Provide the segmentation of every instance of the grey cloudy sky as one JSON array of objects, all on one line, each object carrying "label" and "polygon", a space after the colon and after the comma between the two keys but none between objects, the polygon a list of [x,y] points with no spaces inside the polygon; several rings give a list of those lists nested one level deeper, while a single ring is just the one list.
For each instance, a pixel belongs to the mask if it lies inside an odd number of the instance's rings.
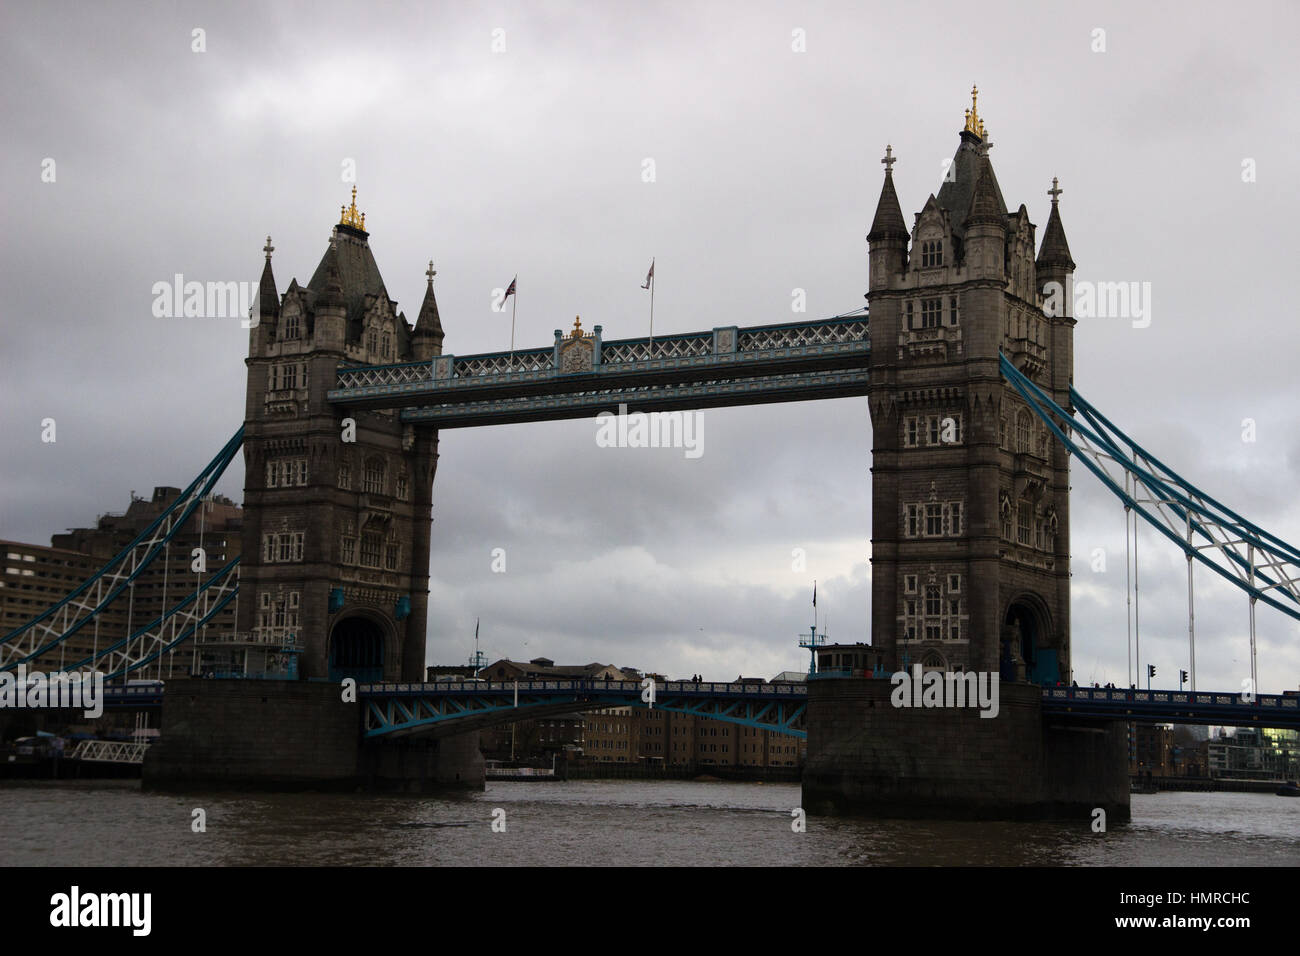
[{"label": "grey cloudy sky", "polygon": [[[510,315],[490,311],[492,291],[519,273],[518,344],[545,345],[577,315],[615,339],[647,330],[646,270],[657,257],[656,331],[685,331],[837,314],[863,304],[867,230],[879,192],[884,145],[894,145],[897,189],[908,221],[940,183],[942,161],[953,154],[973,81],[1009,207],[1024,203],[1042,232],[1053,175],[1079,280],[1151,282],[1151,324],[1081,319],[1076,332],[1076,383],[1083,394],[1189,477],[1280,536],[1299,540],[1300,418],[1294,400],[1296,201],[1296,7],[1282,2],[1227,9],[1221,4],[572,3],[465,4],[6,5],[0,35],[7,224],[0,278],[4,333],[0,537],[36,542],[126,505],[129,490],[186,483],[242,422],[247,335],[234,320],[153,318],[151,285],[171,278],[257,280],[269,232],[279,288],[310,278],[348,191],[341,164],[353,158],[372,247],[390,293],[413,322],[431,257],[449,353],[505,349]],[[722,679],[807,666],[795,636],[809,624],[812,579],[833,640],[868,639],[871,434],[865,399],[705,412],[705,454],[596,447],[594,421],[444,431],[436,488],[429,661],[458,663],[470,653],[476,615],[489,653],[630,665]],[[1073,470],[1074,664],[1080,680],[1126,680],[1122,515],[1106,491],[1076,463]],[[1185,563],[1151,535],[1143,541],[1143,654],[1171,677],[1186,660]],[[1200,686],[1235,687],[1247,672],[1245,599],[1203,575],[1197,610]],[[1260,613],[1262,690],[1300,686],[1300,627],[1267,609]],[[242,467],[233,467],[219,490],[242,500]],[[806,289],[808,315],[791,316],[792,289]],[[506,548],[507,574],[490,573],[491,549]],[[57,419],[58,442],[39,442],[44,417]],[[1108,571],[1092,572],[1090,553],[1109,548]],[[791,571],[792,548],[807,550],[807,571]],[[1242,442],[1242,419],[1256,420],[1257,442]],[[56,160],[56,182],[40,181],[45,158]],[[1245,158],[1256,160],[1257,182],[1241,181]],[[206,52],[191,52],[193,29],[205,30]],[[641,181],[643,159],[655,160],[656,182]],[[806,31],[806,53],[792,50],[793,30]]]}]

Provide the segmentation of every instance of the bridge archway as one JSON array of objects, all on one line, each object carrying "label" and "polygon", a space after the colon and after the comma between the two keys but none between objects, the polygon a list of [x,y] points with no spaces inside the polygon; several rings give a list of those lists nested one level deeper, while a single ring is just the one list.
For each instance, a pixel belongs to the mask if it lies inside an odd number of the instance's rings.
[{"label": "bridge archway", "polygon": [[1059,679],[1058,655],[1050,640],[1052,629],[1050,612],[1041,598],[1031,593],[1024,593],[1014,597],[1009,604],[1004,618],[1003,637],[1002,678],[1014,679],[1015,664],[1023,660],[1026,680],[1036,683],[1056,683]]},{"label": "bridge archway", "polygon": [[345,615],[331,628],[328,662],[330,680],[337,681],[350,677],[362,683],[383,681],[386,650],[392,637],[386,624],[369,615],[354,612]]},{"label": "bridge archway", "polygon": [[929,650],[923,656],[921,662],[923,673],[931,671],[937,671],[944,672],[949,669],[948,663],[942,654],[935,650]]}]

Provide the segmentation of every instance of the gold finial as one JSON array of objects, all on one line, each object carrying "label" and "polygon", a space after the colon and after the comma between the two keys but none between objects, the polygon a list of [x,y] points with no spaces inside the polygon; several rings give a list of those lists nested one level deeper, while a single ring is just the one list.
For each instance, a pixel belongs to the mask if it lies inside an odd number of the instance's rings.
[{"label": "gold finial", "polygon": [[575,316],[575,324],[570,336],[571,338],[576,339],[581,338],[583,335],[580,322],[580,317]]},{"label": "gold finial", "polygon": [[341,213],[340,224],[365,231],[365,215],[361,213],[357,210],[355,199],[357,190],[355,185],[351,189],[352,199],[350,207],[341,207]]},{"label": "gold finial", "polygon": [[977,101],[978,91],[977,86],[973,85],[971,93],[972,97],[972,105],[970,109],[965,111],[966,122],[964,130],[973,134],[981,138],[985,138],[985,129],[984,124],[977,111]]}]

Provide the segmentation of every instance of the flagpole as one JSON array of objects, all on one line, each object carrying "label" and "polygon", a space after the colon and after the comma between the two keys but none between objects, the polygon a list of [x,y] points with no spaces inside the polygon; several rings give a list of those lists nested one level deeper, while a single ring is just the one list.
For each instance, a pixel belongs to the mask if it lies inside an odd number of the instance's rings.
[{"label": "flagpole", "polygon": [[513,354],[515,346],[515,319],[517,304],[517,285],[516,290],[512,298],[512,328],[510,354],[510,371],[513,372]]},{"label": "flagpole", "polygon": [[[655,277],[652,272],[650,280],[650,289],[651,293],[650,304],[650,323],[649,346],[649,358],[653,358],[653,323],[654,295]],[[652,261],[652,270],[653,268],[653,259]]]}]

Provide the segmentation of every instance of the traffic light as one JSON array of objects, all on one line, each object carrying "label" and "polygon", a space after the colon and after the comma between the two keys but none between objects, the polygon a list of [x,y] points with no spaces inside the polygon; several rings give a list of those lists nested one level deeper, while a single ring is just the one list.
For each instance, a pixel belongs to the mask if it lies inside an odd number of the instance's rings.
[{"label": "traffic light", "polygon": [[1187,683],[1189,678],[1187,670],[1180,670],[1180,689],[1183,684]]},{"label": "traffic light", "polygon": [[1148,665],[1148,677],[1154,677],[1156,674],[1156,669],[1155,665]]}]

